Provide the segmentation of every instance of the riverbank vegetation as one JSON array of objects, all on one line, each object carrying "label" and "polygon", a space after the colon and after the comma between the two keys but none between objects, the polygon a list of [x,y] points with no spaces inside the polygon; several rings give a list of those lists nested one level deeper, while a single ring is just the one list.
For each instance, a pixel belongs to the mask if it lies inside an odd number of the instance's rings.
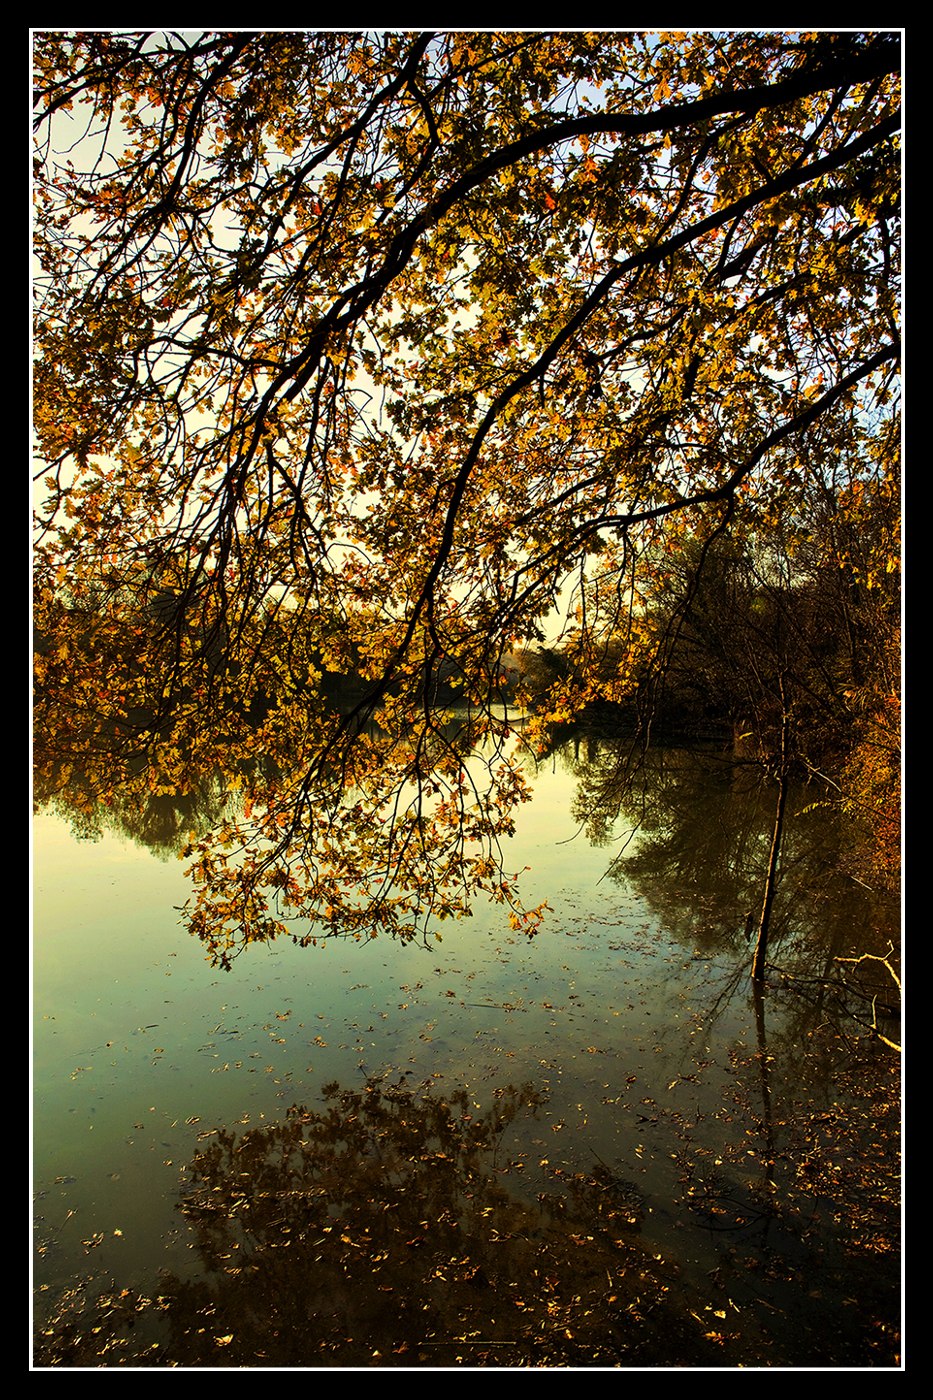
[{"label": "riverbank vegetation", "polygon": [[[590,723],[606,735],[614,725],[633,733],[633,755],[652,741],[722,738],[735,765],[759,766],[809,784],[813,802],[837,806],[852,822],[852,850],[844,860],[849,871],[890,892],[898,888],[900,873],[900,499],[896,450],[894,443],[873,479],[823,481],[819,499],[798,515],[792,531],[768,538],[755,531],[734,531],[708,548],[691,541],[669,542],[648,570],[639,612],[640,650],[633,650],[629,634],[609,634],[595,657],[590,643],[577,633],[559,648],[541,648],[523,657],[521,688],[530,705],[545,711],[556,688],[568,693],[596,675],[585,706]],[[620,670],[629,672],[623,699],[610,703]]]}]

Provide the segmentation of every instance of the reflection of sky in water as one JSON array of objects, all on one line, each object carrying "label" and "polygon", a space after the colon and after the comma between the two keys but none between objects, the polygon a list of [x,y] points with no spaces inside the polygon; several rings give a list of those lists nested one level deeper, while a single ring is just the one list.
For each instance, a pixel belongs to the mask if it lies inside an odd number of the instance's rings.
[{"label": "reflection of sky in water", "polygon": [[[276,1121],[293,1102],[318,1104],[329,1080],[357,1089],[368,1075],[388,1074],[414,1088],[430,1080],[441,1093],[463,1085],[478,1108],[487,1109],[496,1088],[531,1082],[548,1096],[542,1110],[511,1125],[511,1148],[528,1163],[523,1179],[529,1198],[542,1188],[537,1163],[584,1171],[600,1159],[639,1184],[650,1202],[643,1235],[661,1248],[686,1245],[669,1210],[683,1130],[714,1161],[724,1129],[719,1119],[734,1045],[755,1051],[747,985],[735,976],[739,946],[718,953],[671,940],[646,902],[625,881],[603,880],[613,849],[590,847],[568,816],[575,779],[550,763],[535,778],[535,799],[517,812],[518,832],[504,859],[508,868],[531,866],[524,888],[529,904],[547,898],[554,911],[533,943],[511,932],[502,908],[478,902],[472,920],[444,923],[440,945],[400,947],[388,940],[301,950],[288,943],[248,950],[226,974],[211,968],[175,913],[189,893],[182,866],[110,836],[92,844],[74,842],[61,818],[41,814],[34,823],[35,1159],[45,1257],[36,1265],[36,1281],[58,1284],[91,1268],[140,1284],[161,1264],[179,1273],[198,1266],[174,1204],[200,1132]],[[698,1271],[707,1256],[701,1234],[689,1239]],[[80,1242],[100,1232],[104,1238],[89,1258]]]}]

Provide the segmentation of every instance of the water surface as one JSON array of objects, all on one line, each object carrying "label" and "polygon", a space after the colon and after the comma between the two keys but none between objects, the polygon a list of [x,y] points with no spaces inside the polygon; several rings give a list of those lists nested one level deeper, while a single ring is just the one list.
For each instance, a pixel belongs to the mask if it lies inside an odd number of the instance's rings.
[{"label": "water surface", "polygon": [[[107,831],[97,841],[77,840],[62,815],[39,813],[34,832],[34,1127],[37,1322],[55,1336],[38,1364],[171,1364],[192,1365],[896,1365],[899,1268],[897,1250],[897,1055],[837,1009],[823,982],[838,958],[885,952],[897,911],[850,878],[827,874],[837,833],[800,816],[789,837],[770,988],[753,995],[742,913],[767,857],[769,792],[672,753],[658,768],[647,825],[610,872],[632,814],[592,817],[601,751],[570,744],[536,774],[534,801],[522,808],[507,866],[528,871],[527,903],[548,899],[552,913],[533,941],[512,932],[500,908],[477,903],[472,920],[443,925],[443,942],[427,948],[393,943],[253,946],[226,973],[212,968],[177,919],[189,891],[181,863]],[[406,1221],[433,1268],[416,1282],[435,1311],[406,1321],[350,1320],[332,1277],[378,1277],[374,1205],[417,1162],[444,1197],[435,1219]],[[262,1216],[255,1184],[263,1171],[284,1171],[283,1124],[315,1140],[276,1198],[303,1201],[304,1218]],[[274,1288],[287,1295],[272,1248],[293,1244],[302,1297],[299,1320],[284,1310],[274,1346],[258,1322]],[[534,1320],[535,1352],[496,1332],[524,1274],[538,1280],[518,1311]],[[399,1147],[398,1122],[418,1123],[423,1106],[423,1151]],[[380,1129],[349,1145],[364,1104]],[[332,1257],[325,1219],[338,1222],[345,1256]],[[121,1294],[137,1311],[115,1340]],[[257,1272],[250,1305],[244,1305],[244,1259]],[[467,1252],[433,1238],[441,1219]],[[356,1170],[358,1189],[344,1196],[334,1183]],[[378,1142],[396,1154],[372,1176]],[[218,1317],[205,1331],[191,1320],[207,1307]],[[630,1285],[643,1274],[651,1308]]]}]

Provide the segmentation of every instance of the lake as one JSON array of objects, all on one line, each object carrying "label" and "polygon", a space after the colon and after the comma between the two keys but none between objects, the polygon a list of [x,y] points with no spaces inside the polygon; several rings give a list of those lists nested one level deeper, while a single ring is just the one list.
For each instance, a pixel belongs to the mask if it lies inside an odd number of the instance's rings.
[{"label": "lake", "polygon": [[329,1367],[896,1367],[900,1348],[899,1061],[894,985],[880,961],[839,963],[899,946],[899,905],[835,868],[850,835],[808,790],[796,795],[785,841],[767,987],[753,990],[744,912],[759,903],[771,836],[773,794],[761,776],[733,767],[722,750],[654,752],[636,817],[613,793],[614,743],[572,734],[534,773],[535,798],[518,812],[507,868],[528,867],[525,897],[552,909],[534,940],[512,932],[502,908],[481,903],[432,947],[377,942],[254,946],[220,972],[178,922],[190,886],[168,843],[153,850],[117,829],[79,840],[66,814],[46,808],[35,817],[33,843],[35,1305],[38,1366]]}]

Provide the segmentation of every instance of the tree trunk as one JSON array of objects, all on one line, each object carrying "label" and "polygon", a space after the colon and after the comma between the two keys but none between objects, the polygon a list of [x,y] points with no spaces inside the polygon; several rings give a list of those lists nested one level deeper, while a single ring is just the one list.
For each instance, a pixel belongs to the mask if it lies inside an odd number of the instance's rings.
[{"label": "tree trunk", "polygon": [[784,688],[784,676],[782,672],[779,681],[782,705],[780,765],[778,775],[778,799],[762,911],[760,919],[752,972],[753,981],[760,982],[764,977],[770,916],[777,883],[777,870],[782,839],[787,792],[789,783],[788,742],[789,717]]}]

